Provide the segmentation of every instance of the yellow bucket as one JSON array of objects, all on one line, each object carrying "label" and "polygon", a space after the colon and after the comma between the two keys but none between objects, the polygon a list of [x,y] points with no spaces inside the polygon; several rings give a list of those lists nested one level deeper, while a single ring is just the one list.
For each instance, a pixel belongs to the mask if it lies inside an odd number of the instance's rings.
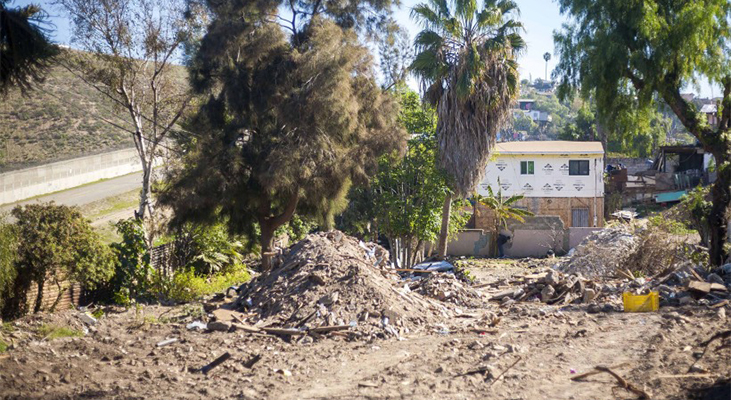
[{"label": "yellow bucket", "polygon": [[624,292],[623,295],[624,312],[646,312],[657,311],[659,308],[659,297],[658,292],[651,292],[646,295],[635,295],[629,292]]}]

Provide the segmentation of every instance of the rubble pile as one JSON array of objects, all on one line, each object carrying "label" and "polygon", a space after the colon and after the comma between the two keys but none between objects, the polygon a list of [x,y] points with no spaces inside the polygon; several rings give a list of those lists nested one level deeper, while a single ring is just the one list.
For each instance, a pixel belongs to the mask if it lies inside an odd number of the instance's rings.
[{"label": "rubble pile", "polygon": [[433,300],[425,298],[408,290],[398,273],[391,268],[387,251],[376,244],[365,244],[338,231],[309,234],[305,239],[290,248],[274,268],[258,277],[240,290],[239,305],[248,312],[256,314],[259,321],[256,326],[277,327],[307,331],[324,327],[345,327],[349,333],[364,336],[399,336],[424,325],[438,318],[438,314],[447,315],[448,308]]},{"label": "rubble pile", "polygon": [[487,301],[482,293],[470,287],[466,282],[462,282],[458,277],[453,274],[428,274],[428,276],[420,279],[409,285],[410,289],[415,291],[422,295],[442,301],[454,304],[458,306],[474,308],[484,307]]},{"label": "rubble pile", "polygon": [[627,262],[639,249],[640,241],[638,237],[631,232],[628,226],[620,225],[599,231],[586,237],[578,246],[569,253],[569,257],[564,261],[558,264],[557,269],[567,274],[579,274],[587,278],[610,277],[617,276],[616,270],[626,268]]},{"label": "rubble pile", "polygon": [[518,280],[511,282],[511,288],[493,294],[489,300],[500,301],[504,304],[510,304],[515,301],[538,301],[552,305],[561,305],[573,303],[591,303],[601,297],[603,291],[612,291],[613,285],[600,285],[594,281],[585,279],[579,275],[573,274],[565,274],[555,270],[550,270],[545,272],[523,276]]}]

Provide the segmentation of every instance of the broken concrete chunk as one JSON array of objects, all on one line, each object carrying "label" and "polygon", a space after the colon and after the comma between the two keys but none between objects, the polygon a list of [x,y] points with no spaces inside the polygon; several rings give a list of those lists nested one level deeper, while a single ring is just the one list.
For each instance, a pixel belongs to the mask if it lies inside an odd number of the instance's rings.
[{"label": "broken concrete chunk", "polygon": [[596,298],[597,294],[593,289],[585,289],[584,292],[583,297],[583,301],[584,303],[588,303],[592,301]]},{"label": "broken concrete chunk", "polygon": [[82,313],[78,316],[82,321],[83,322],[89,325],[94,325],[98,322],[97,319],[90,314],[88,313]]},{"label": "broken concrete chunk", "polygon": [[229,322],[221,321],[212,321],[207,324],[207,326],[208,330],[212,331],[216,331],[227,332],[231,329],[231,325]]},{"label": "broken concrete chunk", "polygon": [[553,286],[549,284],[547,284],[541,291],[541,300],[542,302],[546,302],[553,298],[555,294],[555,290]]}]

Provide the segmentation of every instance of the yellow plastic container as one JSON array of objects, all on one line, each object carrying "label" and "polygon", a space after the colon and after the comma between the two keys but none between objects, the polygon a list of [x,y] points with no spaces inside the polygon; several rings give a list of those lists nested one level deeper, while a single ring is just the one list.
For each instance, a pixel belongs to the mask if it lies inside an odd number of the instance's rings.
[{"label": "yellow plastic container", "polygon": [[657,311],[659,308],[659,297],[658,292],[650,292],[650,294],[644,295],[635,295],[629,292],[624,292],[623,295],[624,312],[648,312]]}]

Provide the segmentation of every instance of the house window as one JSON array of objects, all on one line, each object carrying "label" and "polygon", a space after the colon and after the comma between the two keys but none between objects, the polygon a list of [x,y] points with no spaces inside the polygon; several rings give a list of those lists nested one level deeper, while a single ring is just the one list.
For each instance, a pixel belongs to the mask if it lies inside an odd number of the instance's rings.
[{"label": "house window", "polygon": [[534,173],[534,161],[521,161],[521,175],[533,175]]},{"label": "house window", "polygon": [[589,208],[573,208],[572,211],[572,227],[589,227]]},{"label": "house window", "polygon": [[580,175],[589,176],[589,160],[569,160],[569,175],[577,175],[582,176]]}]

